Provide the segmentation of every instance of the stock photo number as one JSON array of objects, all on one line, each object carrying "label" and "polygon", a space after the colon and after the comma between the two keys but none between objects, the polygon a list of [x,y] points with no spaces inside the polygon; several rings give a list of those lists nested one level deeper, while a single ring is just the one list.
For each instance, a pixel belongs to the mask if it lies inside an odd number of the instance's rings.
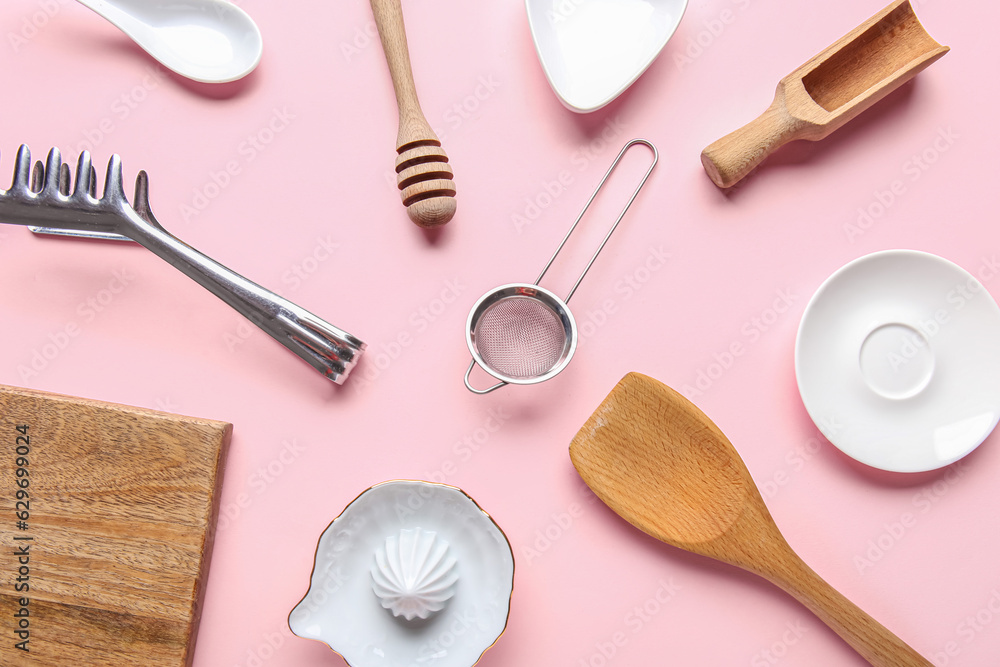
[{"label": "stock photo number", "polygon": [[14,513],[16,532],[14,538],[14,549],[10,552],[14,559],[13,565],[16,575],[13,580],[13,588],[16,595],[16,610],[13,616],[13,624],[14,648],[29,653],[30,629],[29,594],[30,588],[30,542],[34,539],[28,534],[30,517],[30,460],[31,448],[28,424],[22,424],[15,427],[14,470]]}]

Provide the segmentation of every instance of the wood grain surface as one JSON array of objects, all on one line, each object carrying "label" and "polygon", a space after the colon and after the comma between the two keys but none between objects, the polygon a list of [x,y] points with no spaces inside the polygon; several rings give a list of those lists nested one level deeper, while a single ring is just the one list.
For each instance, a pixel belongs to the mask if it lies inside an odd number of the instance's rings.
[{"label": "wood grain surface", "polygon": [[895,0],[885,8],[780,81],[771,106],[755,120],[713,143],[702,152],[702,163],[709,176],[719,187],[728,188],[743,179],[772,152],[789,141],[800,139],[821,140],[893,91],[948,52],[949,48],[932,39],[917,19],[909,0]]},{"label": "wood grain surface", "polygon": [[456,191],[449,160],[437,135],[427,121],[420,106],[413,76],[400,0],[370,0],[397,100],[398,121],[396,170],[401,199],[412,221],[422,228],[433,228],[445,224],[454,216],[457,206],[455,198]]},{"label": "wood grain surface", "polygon": [[225,458],[232,431],[232,425],[89,400],[0,386],[0,605],[0,665],[176,666],[191,665],[211,553]]},{"label": "wood grain surface", "polygon": [[703,412],[675,390],[647,376],[632,372],[623,378],[583,426],[570,444],[570,456],[583,481],[614,511],[641,530],[667,544],[735,565],[766,578],[798,600],[875,667],[931,667],[931,663],[822,579],[798,557],[778,530],[745,464],[724,434]]}]

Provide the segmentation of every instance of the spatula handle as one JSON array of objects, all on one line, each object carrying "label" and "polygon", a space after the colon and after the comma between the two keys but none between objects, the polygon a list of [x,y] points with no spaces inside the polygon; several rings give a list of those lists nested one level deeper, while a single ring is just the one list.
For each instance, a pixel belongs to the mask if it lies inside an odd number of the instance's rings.
[{"label": "spatula handle", "polygon": [[756,119],[713,143],[703,150],[701,157],[703,166],[714,183],[721,188],[729,188],[747,176],[773,151],[791,140],[804,138],[810,127],[807,123],[791,115],[785,106],[783,89],[780,85],[774,100],[769,108]]},{"label": "spatula handle", "polygon": [[764,575],[799,601],[842,638],[874,667],[932,667],[932,663],[920,655],[912,648],[836,590],[793,554],[782,571],[776,575]]}]

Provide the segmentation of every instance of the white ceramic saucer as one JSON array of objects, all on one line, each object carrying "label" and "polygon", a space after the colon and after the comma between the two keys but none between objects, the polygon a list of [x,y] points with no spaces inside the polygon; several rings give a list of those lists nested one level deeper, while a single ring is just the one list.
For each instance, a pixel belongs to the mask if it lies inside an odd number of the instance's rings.
[{"label": "white ceramic saucer", "polygon": [[426,482],[401,480],[382,483],[363,492],[328,527],[320,537],[308,593],[289,615],[289,628],[298,636],[325,642],[352,667],[472,667],[506,628],[515,565],[510,545],[500,528],[468,495],[454,487]]},{"label": "white ceramic saucer", "polygon": [[542,66],[551,85],[562,103],[571,110],[582,113],[596,110],[610,103],[636,80],[656,58],[676,29],[687,6],[687,0],[525,0],[530,28]]},{"label": "white ceramic saucer", "polygon": [[916,472],[936,469],[957,461],[981,444],[1000,420],[1000,308],[978,280],[966,271],[941,257],[913,250],[891,250],[866,255],[843,266],[823,283],[804,310],[795,346],[796,377],[804,405],[816,425],[831,442],[848,455],[872,467],[895,472]]}]

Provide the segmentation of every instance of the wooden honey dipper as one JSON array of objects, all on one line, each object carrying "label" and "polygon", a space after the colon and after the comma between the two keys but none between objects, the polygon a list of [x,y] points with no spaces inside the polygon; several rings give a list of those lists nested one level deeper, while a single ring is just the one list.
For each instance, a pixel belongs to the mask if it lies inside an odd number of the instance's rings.
[{"label": "wooden honey dipper", "polygon": [[420,227],[431,228],[446,224],[454,215],[456,207],[453,173],[439,139],[425,118],[420,107],[413,79],[400,0],[370,0],[397,99],[399,126],[397,138],[395,169],[402,202],[406,206],[409,217]]}]

